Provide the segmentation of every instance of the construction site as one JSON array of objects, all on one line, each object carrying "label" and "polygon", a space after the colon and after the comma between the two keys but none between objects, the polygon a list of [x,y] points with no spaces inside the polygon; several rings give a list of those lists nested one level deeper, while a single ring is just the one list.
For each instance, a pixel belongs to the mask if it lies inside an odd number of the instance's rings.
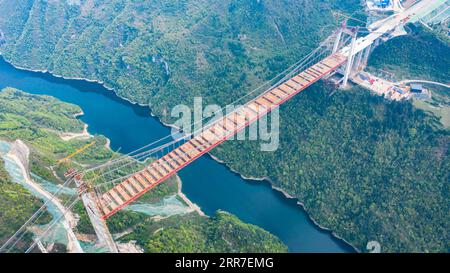
[{"label": "construction site", "polygon": [[[416,83],[412,81],[395,82],[395,77],[392,73],[385,71],[378,71],[376,75],[365,70],[371,52],[379,45],[395,37],[402,36],[408,34],[402,24],[388,32],[384,32],[373,44],[365,49],[365,52],[361,52],[355,56],[354,63],[348,76],[351,82],[387,99],[394,100],[406,100],[413,99],[424,100],[431,99],[432,93],[420,83]],[[367,10],[369,13],[369,22],[371,22],[367,28],[372,33],[393,14],[399,13],[411,7],[420,1],[414,0],[407,0],[403,1],[397,0],[366,0]],[[450,15],[450,1],[444,1],[441,3],[435,3],[427,7],[426,16],[419,17],[413,13],[405,21],[418,22],[433,31],[432,26],[447,26]],[[342,68],[336,70],[337,74],[330,76],[329,80],[338,87],[345,79],[346,71]],[[364,33],[364,28],[357,30]],[[436,9],[436,5],[440,5],[440,9]]]}]

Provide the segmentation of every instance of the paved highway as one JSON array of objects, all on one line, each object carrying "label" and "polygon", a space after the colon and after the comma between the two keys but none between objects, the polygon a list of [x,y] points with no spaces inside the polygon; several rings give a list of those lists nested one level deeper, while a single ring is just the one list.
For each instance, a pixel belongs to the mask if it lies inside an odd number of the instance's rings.
[{"label": "paved highway", "polygon": [[[389,33],[396,28],[405,24],[409,22],[416,22],[436,9],[446,2],[448,0],[422,0],[422,1],[414,5],[408,9],[401,12],[393,15],[385,19],[375,23],[371,25],[371,30],[373,32],[364,37],[357,39],[354,52],[355,54],[362,51],[384,35],[384,34]],[[350,46],[346,46],[341,50],[341,54],[348,57],[350,50]]]}]

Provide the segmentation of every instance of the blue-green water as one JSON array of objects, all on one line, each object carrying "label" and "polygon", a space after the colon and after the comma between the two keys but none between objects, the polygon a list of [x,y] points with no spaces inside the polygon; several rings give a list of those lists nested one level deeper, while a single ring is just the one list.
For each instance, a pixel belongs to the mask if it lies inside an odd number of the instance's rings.
[{"label": "blue-green water", "polygon": [[[48,199],[38,191],[27,183],[19,166],[10,158],[5,155],[9,152],[10,148],[9,143],[0,140],[0,156],[3,160],[5,165],[5,169],[8,173],[12,180],[12,181],[21,185],[26,189],[33,195],[43,200],[47,201]],[[57,242],[66,245],[68,242],[66,229],[62,223],[58,223],[52,230],[48,235],[41,239],[41,241],[46,242]],[[61,217],[63,212],[52,202],[48,202],[47,205],[47,210],[52,216],[54,220]],[[46,230],[50,224],[39,226],[42,231]]]},{"label": "blue-green water", "polygon": [[[333,237],[329,232],[321,230],[309,219],[305,211],[292,200],[286,198],[280,193],[272,189],[268,183],[248,181],[241,178],[227,169],[224,165],[217,163],[208,156],[204,156],[178,173],[183,181],[183,192],[207,214],[212,215],[219,209],[233,213],[243,221],[257,225],[277,236],[288,246],[291,252],[350,252],[354,249],[342,241]],[[55,77],[49,74],[25,71],[17,69],[13,67],[0,58],[0,89],[7,87],[13,87],[30,93],[50,95],[63,101],[79,105],[86,114],[79,119],[89,124],[89,133],[106,135],[111,141],[111,147],[124,153],[132,151],[155,140],[170,134],[170,129],[164,126],[156,119],[151,117],[149,108],[134,105],[119,98],[99,84],[77,80],[68,80]]]},{"label": "blue-green water", "polygon": [[156,216],[154,215],[163,216],[167,216],[179,214],[184,214],[189,212],[189,207],[178,199],[177,195],[172,195],[174,196],[169,196],[164,198],[160,201],[156,203],[148,204],[150,203],[132,204],[128,205],[124,210],[130,210],[143,213],[150,216]]}]

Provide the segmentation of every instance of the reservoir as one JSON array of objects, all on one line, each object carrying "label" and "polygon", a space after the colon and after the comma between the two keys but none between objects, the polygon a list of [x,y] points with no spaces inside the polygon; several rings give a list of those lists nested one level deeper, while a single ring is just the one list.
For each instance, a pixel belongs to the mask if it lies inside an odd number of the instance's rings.
[{"label": "reservoir", "polygon": [[[183,183],[183,191],[189,199],[198,205],[208,215],[213,216],[217,210],[222,210],[232,213],[245,222],[257,225],[280,238],[288,247],[290,252],[354,252],[353,248],[341,240],[334,237],[330,232],[322,230],[311,221],[302,207],[296,204],[296,200],[288,199],[281,193],[272,189],[269,183],[245,180],[231,171],[225,166],[215,161],[206,155],[197,160],[187,167],[180,171],[179,175]],[[110,139],[112,149],[127,153],[170,134],[170,129],[151,116],[148,108],[132,104],[118,97],[111,91],[99,84],[80,80],[71,80],[55,77],[47,73],[33,72],[16,69],[0,57],[0,88],[11,87],[19,89],[29,93],[53,96],[65,102],[72,103],[80,106],[85,114],[79,118],[89,125],[88,131],[92,134],[102,134]]]}]

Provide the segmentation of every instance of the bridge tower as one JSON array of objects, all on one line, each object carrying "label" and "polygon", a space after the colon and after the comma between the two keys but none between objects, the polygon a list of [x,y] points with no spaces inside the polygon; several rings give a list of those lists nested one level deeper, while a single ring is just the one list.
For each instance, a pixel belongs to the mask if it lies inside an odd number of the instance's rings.
[{"label": "bridge tower", "polygon": [[[342,42],[343,34],[347,34],[351,37],[350,50],[347,63],[346,64],[344,72],[344,76],[342,84],[342,87],[345,88],[347,87],[349,78],[353,70],[355,62],[356,57],[355,50],[356,43],[358,31],[358,27],[351,28],[347,28],[345,22],[340,29],[337,34],[332,53],[336,53],[340,49]],[[362,59],[362,52],[357,58],[357,65],[356,69],[359,69]]]},{"label": "bridge tower", "polygon": [[349,55],[348,56],[348,60],[345,69],[343,81],[342,86],[343,88],[347,88],[348,84],[348,80],[352,71],[352,68],[354,64],[355,58],[355,52],[354,54],[356,44],[357,36],[357,28],[351,30],[345,29],[346,33],[349,34],[352,38]]},{"label": "bridge tower", "polygon": [[[344,21],[336,36],[336,37],[332,51],[333,55],[340,50],[343,45],[343,41],[344,33],[351,37],[350,50],[347,63],[342,73],[344,76],[342,80],[341,88],[347,88],[349,78],[353,72],[359,70],[363,57],[362,51],[358,56],[355,56],[355,49],[357,38],[358,31],[358,27],[354,27],[350,28],[347,27],[346,21]],[[357,59],[356,62],[356,67],[354,67],[355,59]]]},{"label": "bridge tower", "polygon": [[82,180],[82,176],[79,174],[74,179],[79,191],[81,199],[86,210],[91,223],[97,236],[100,245],[107,248],[109,252],[114,253],[118,253],[118,249],[108,228],[106,222],[103,218],[102,210],[101,210],[97,201],[98,199],[95,192],[93,188]]}]

